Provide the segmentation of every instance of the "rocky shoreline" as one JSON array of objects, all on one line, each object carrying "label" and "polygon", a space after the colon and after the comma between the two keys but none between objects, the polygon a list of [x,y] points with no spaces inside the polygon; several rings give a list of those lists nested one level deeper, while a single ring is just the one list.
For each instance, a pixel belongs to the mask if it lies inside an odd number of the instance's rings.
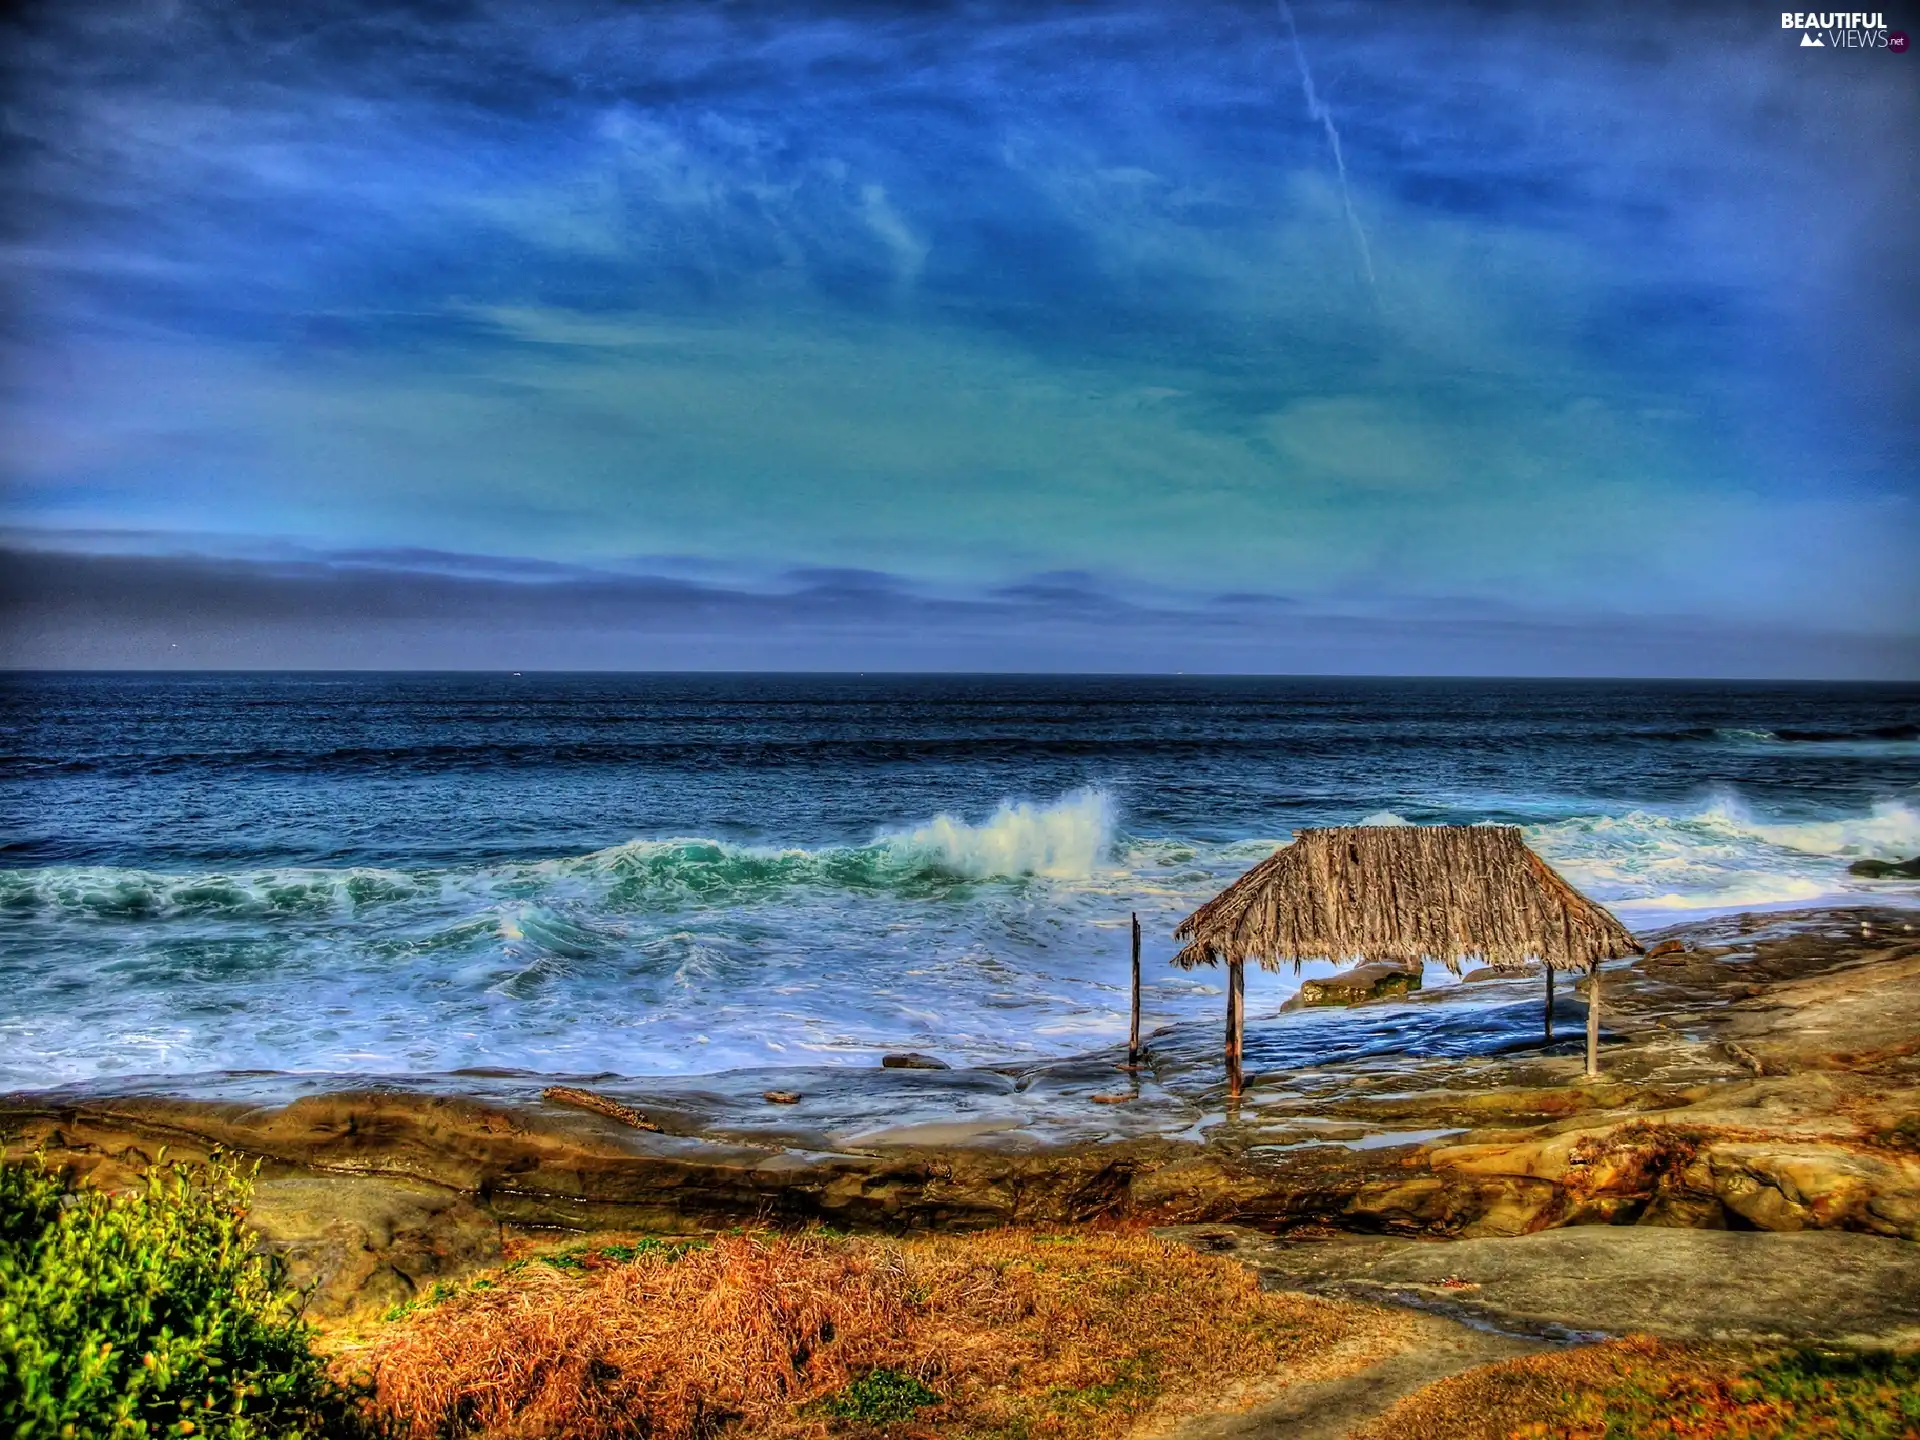
[{"label": "rocky shoreline", "polygon": [[[1540,981],[1499,977],[1349,1009],[1295,1011],[1248,1027],[1246,1097],[1226,1105],[1213,1027],[1176,1027],[1153,1036],[1140,1071],[1112,1052],[1041,1064],[962,1070],[817,1068],[660,1080],[469,1073],[392,1082],[254,1073],[89,1086],[0,1096],[0,1140],[119,1184],[160,1155],[193,1159],[221,1149],[262,1162],[254,1222],[289,1257],[321,1316],[355,1314],[500,1260],[510,1238],[550,1232],[682,1232],[757,1222],[907,1230],[1135,1219],[1160,1224],[1233,1223],[1273,1234],[1362,1233],[1437,1238],[1501,1237],[1592,1224],[1774,1231],[1834,1230],[1920,1241],[1920,911],[1868,908],[1722,917],[1651,936],[1680,946],[1607,969],[1605,1078],[1580,1080],[1581,1001],[1562,990],[1557,1043],[1542,1044]],[[556,1084],[606,1099],[600,1110],[544,1096]]]}]

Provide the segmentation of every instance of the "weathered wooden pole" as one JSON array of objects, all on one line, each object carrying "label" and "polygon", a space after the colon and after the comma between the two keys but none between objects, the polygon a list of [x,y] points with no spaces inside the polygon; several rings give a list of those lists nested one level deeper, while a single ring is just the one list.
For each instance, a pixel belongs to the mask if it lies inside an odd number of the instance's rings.
[{"label": "weathered wooden pole", "polygon": [[1587,998],[1586,1037],[1586,1076],[1593,1079],[1599,1077],[1598,1055],[1601,995],[1601,975],[1600,964],[1596,961],[1590,969]]},{"label": "weathered wooden pole", "polygon": [[1555,980],[1555,969],[1550,963],[1545,966],[1544,1032],[1546,1042],[1551,1043],[1554,1034],[1553,1023],[1553,1015]]},{"label": "weathered wooden pole", "polygon": [[1229,975],[1225,1053],[1225,1063],[1229,1097],[1236,1100],[1241,1094],[1243,1089],[1242,1063],[1244,1020],[1244,964],[1238,957],[1229,960]]},{"label": "weathered wooden pole", "polygon": [[1136,1066],[1139,1062],[1141,1043],[1141,929],[1136,911],[1131,918],[1131,998],[1128,1066]]}]

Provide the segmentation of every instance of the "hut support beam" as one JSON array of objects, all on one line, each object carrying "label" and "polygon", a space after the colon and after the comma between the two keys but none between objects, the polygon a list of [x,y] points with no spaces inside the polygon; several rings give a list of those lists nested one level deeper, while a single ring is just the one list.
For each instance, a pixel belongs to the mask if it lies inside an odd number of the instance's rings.
[{"label": "hut support beam", "polygon": [[1586,1076],[1593,1079],[1599,1077],[1598,1056],[1601,997],[1601,973],[1599,964],[1595,963],[1589,971],[1589,983],[1587,997],[1586,1036]]},{"label": "hut support beam", "polygon": [[1243,1091],[1243,1072],[1242,1067],[1244,1020],[1244,962],[1236,958],[1229,961],[1225,1048],[1225,1065],[1229,1098],[1237,1099]]},{"label": "hut support beam", "polygon": [[1546,1042],[1551,1043],[1554,1035],[1553,1014],[1555,983],[1555,972],[1553,966],[1549,963],[1545,968],[1544,1037]]},{"label": "hut support beam", "polygon": [[1136,911],[1131,917],[1131,997],[1128,1060],[1129,1067],[1138,1066],[1141,1047],[1141,929]]}]

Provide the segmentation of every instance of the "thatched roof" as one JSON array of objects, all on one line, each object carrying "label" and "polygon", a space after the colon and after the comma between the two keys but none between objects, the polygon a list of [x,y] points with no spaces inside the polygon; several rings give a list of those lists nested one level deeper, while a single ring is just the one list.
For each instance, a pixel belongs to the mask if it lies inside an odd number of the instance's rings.
[{"label": "thatched roof", "polygon": [[1183,921],[1174,936],[1189,942],[1173,959],[1181,967],[1255,958],[1268,969],[1312,959],[1413,963],[1435,958],[1458,974],[1464,960],[1507,966],[1537,957],[1555,968],[1585,970],[1600,960],[1635,953],[1641,948],[1611,913],[1583,896],[1523,843],[1519,828],[1486,826],[1396,826],[1308,829]]}]

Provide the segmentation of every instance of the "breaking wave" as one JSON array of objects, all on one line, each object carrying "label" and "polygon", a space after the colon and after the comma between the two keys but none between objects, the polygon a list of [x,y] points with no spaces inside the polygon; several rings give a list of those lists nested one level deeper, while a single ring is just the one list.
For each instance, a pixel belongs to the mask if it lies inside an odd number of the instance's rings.
[{"label": "breaking wave", "polygon": [[978,882],[1036,877],[1057,880],[1088,879],[1109,856],[1115,834],[1115,805],[1109,793],[1083,788],[1046,805],[1006,801],[980,825],[944,813],[916,826],[885,832],[868,845],[781,849],[737,845],[706,838],[636,840],[581,856],[462,869],[414,869],[288,867],[185,875],[90,865],[0,872],[0,911],[17,915],[47,910],[107,920],[139,921],[200,916],[236,919],[360,914],[401,901],[576,899],[619,914],[749,903],[799,889],[892,893],[908,899],[939,896]]},{"label": "breaking wave", "polygon": [[915,829],[890,836],[886,844],[907,854],[930,857],[943,867],[970,877],[1036,875],[1051,878],[1087,878],[1108,854],[1115,832],[1115,804],[1108,792],[1092,788],[1075,791],[1049,806],[1003,802],[988,821],[976,827],[945,813]]},{"label": "breaking wave", "polygon": [[[776,848],[739,845],[706,838],[639,839],[580,856],[463,868],[413,869],[290,867],[186,875],[88,865],[0,871],[0,914],[130,922],[371,917],[386,908],[451,907],[468,914],[556,905],[617,917],[784,903],[805,895],[821,905],[865,894],[907,901],[964,897],[986,883],[1052,882],[1051,894],[1123,892],[1129,884],[1158,884],[1162,870],[1212,881],[1262,857],[1269,842],[1211,842],[1119,835],[1116,801],[1103,789],[1081,789],[1046,804],[1007,801],[979,824],[949,814],[884,832],[866,845]],[[1736,795],[1724,792],[1693,811],[1581,815],[1527,826],[1528,839],[1585,891],[1625,910],[1706,910],[1815,901],[1848,891],[1845,861],[1920,855],[1920,809],[1892,800],[1851,816],[1792,820],[1759,816]],[[1375,810],[1354,823],[1396,825],[1410,823],[1393,810]]]},{"label": "breaking wave", "polygon": [[1787,745],[1835,747],[1860,747],[1909,746],[1920,741],[1920,724],[1898,723],[1889,725],[1858,728],[1822,728],[1784,727],[1773,729],[1720,728],[1703,734],[1698,738],[1709,738],[1728,744],[1748,746]]},{"label": "breaking wave", "polygon": [[[1137,913],[1146,939],[1149,1023],[1211,1017],[1217,981],[1167,968],[1176,922],[1290,837],[1128,835],[1108,791],[1080,788],[1047,803],[1007,801],[976,822],[949,813],[879,832],[865,844],[777,849],[702,838],[641,839],[572,857],[434,868],[284,867],[192,874],[81,866],[0,871],[0,909],[15,943],[18,1011],[0,1019],[0,1082],[37,1083],[120,1071],[161,1073],[223,1068],[422,1072],[485,1064],[553,1073],[694,1071],[756,1064],[869,1063],[877,1048],[920,1048],[981,1062],[1075,1046],[1124,1032],[1127,919]],[[1714,911],[1911,895],[1915,886],[1849,881],[1848,859],[1920,854],[1920,810],[1894,800],[1848,815],[1796,819],[1756,812],[1730,791],[1694,808],[1587,813],[1527,825],[1527,838],[1579,887],[1643,928]],[[1326,821],[1393,825],[1439,818],[1430,803],[1409,796],[1390,809],[1359,805]],[[1502,812],[1484,797],[1444,818],[1484,820]],[[1291,976],[1263,981],[1265,1003],[1278,1003]]]}]

